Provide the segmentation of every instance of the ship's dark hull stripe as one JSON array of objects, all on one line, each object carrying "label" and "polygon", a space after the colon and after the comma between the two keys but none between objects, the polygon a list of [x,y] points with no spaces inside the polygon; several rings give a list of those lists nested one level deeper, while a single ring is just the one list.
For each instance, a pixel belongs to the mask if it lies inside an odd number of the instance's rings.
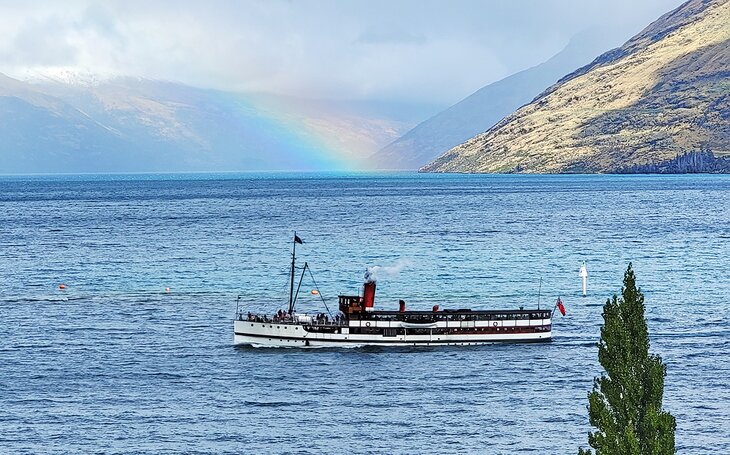
[{"label": "ship's dark hull stripe", "polygon": [[490,343],[507,342],[518,343],[541,342],[549,342],[552,338],[522,339],[513,339],[505,338],[494,340],[436,340],[428,341],[424,340],[420,341],[398,340],[389,341],[381,340],[338,340],[309,338],[282,336],[273,336],[258,334],[250,334],[238,332],[234,332],[235,335],[259,338],[265,338],[273,340],[292,340],[318,342],[349,344],[361,344],[365,343],[370,344],[409,344],[411,345],[418,344],[422,345],[431,344],[466,343]]}]

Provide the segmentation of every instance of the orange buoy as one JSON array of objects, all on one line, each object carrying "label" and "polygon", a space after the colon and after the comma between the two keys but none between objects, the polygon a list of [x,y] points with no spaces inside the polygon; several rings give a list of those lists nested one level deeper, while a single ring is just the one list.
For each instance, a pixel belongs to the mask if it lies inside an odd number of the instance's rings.
[{"label": "orange buoy", "polygon": [[319,295],[319,291],[315,289],[316,290],[312,290],[311,293],[313,295]]},{"label": "orange buoy", "polygon": [[59,287],[60,290],[65,290],[66,286],[65,284],[60,284]]}]

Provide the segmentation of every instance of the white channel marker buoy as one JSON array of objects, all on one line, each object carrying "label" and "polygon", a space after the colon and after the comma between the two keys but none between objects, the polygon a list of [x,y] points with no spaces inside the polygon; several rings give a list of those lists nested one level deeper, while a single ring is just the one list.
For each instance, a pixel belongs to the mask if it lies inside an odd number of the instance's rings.
[{"label": "white channel marker buoy", "polygon": [[585,261],[584,260],[580,268],[580,272],[579,273],[582,279],[582,293],[583,297],[585,297],[587,292],[587,277],[588,275],[585,263]]}]

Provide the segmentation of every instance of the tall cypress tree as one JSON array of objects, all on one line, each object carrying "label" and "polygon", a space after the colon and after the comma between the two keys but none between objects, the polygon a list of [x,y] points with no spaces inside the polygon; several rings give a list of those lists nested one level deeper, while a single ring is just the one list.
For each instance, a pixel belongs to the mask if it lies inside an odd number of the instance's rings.
[{"label": "tall cypress tree", "polygon": [[[645,317],[644,296],[636,285],[631,262],[625,272],[621,298],[615,295],[605,303],[603,314],[604,324],[601,330],[601,338],[598,344],[598,359],[606,373],[594,379],[593,391],[588,394],[588,407],[590,424],[598,430],[588,434],[588,442],[597,455],[662,455],[675,453],[675,442],[674,435],[676,424],[674,417],[662,409],[663,392],[666,367],[659,356],[649,354],[649,335]],[[579,455],[589,455],[591,451],[580,448]]]}]

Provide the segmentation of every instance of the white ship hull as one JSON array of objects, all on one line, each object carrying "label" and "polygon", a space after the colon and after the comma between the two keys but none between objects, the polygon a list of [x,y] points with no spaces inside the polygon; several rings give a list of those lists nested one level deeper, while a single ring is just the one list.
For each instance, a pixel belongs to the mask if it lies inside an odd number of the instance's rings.
[{"label": "white ship hull", "polygon": [[[399,346],[424,346],[475,345],[510,342],[545,342],[551,339],[551,321],[547,319],[535,320],[487,322],[489,321],[443,321],[415,329],[413,324],[406,324],[393,321],[349,321],[348,325],[339,327],[317,326],[289,323],[234,321],[234,344],[274,347],[303,347],[307,348],[326,347]],[[399,333],[388,336],[381,334],[350,333],[366,326],[371,329],[376,327],[396,329]],[[419,331],[417,334],[408,332]]]}]

